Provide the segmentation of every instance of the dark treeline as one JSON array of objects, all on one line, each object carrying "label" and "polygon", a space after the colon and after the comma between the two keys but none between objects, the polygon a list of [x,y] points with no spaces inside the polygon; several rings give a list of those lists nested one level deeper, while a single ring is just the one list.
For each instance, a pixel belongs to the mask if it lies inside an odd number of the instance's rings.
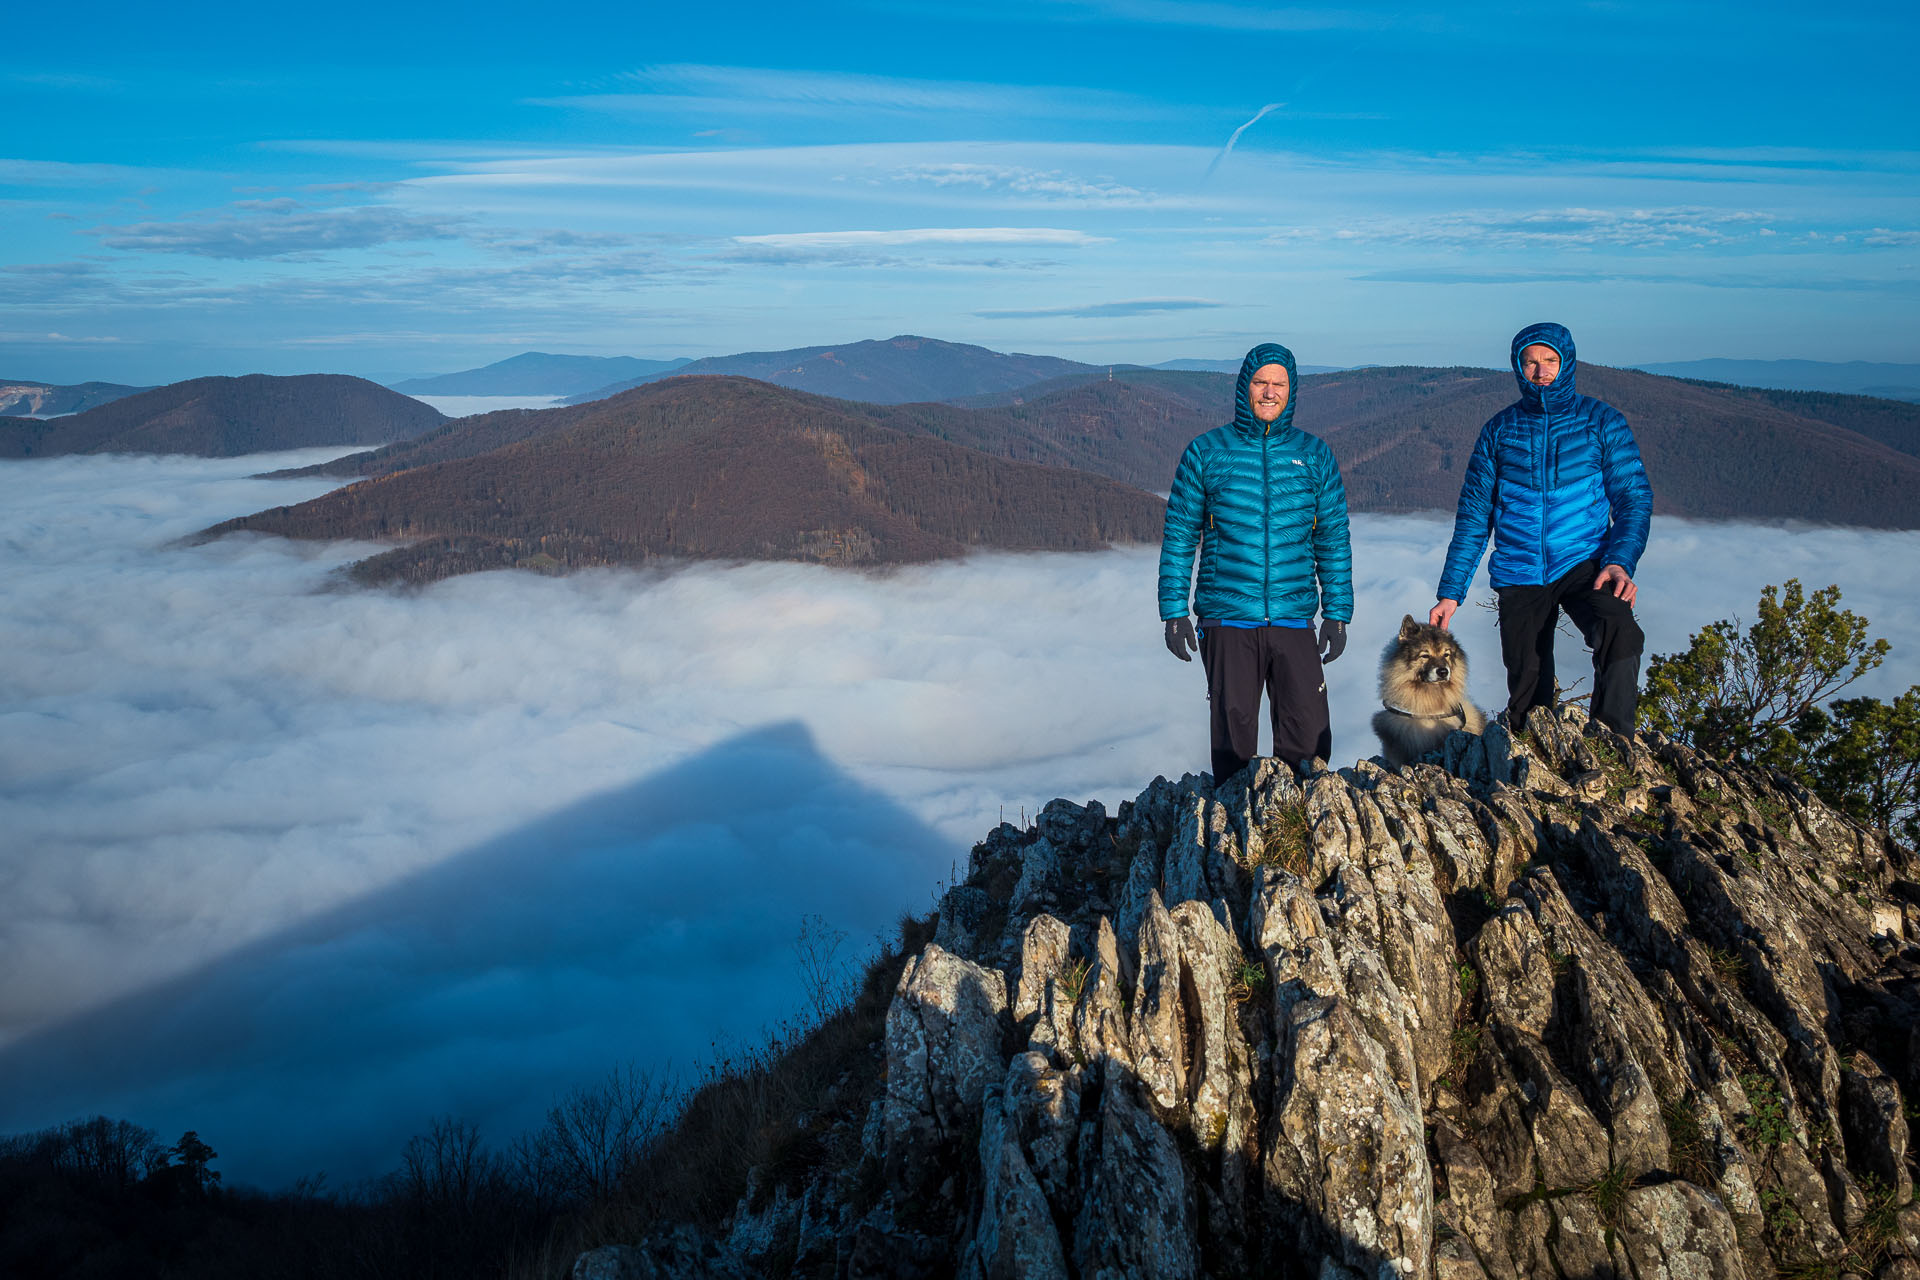
[{"label": "dark treeline", "polygon": [[257,376],[200,378],[134,393],[68,417],[6,423],[0,431],[0,458],[44,457],[64,454],[126,452],[226,457],[315,446],[373,444],[413,436],[445,420],[428,405],[365,380],[342,375]]},{"label": "dark treeline", "polygon": [[564,1280],[582,1250],[639,1238],[664,1224],[685,1222],[716,1230],[748,1189],[753,1169],[772,1171],[756,1193],[763,1197],[857,1148],[862,1119],[884,1087],[882,1059],[874,1052],[901,966],[931,938],[931,921],[905,917],[897,937],[860,970],[839,958],[842,935],[810,917],[795,947],[809,991],[806,1011],[760,1044],[708,1062],[691,1086],[622,1066],[556,1100],[542,1126],[496,1149],[466,1120],[444,1116],[405,1142],[393,1173],[351,1187],[332,1189],[318,1176],[276,1193],[225,1186],[212,1144],[193,1131],[167,1147],[152,1130],[100,1116],[0,1140],[0,1275],[10,1279],[223,1280]]},{"label": "dark treeline", "polygon": [[100,1280],[249,1276],[272,1280],[332,1280],[336,1277],[470,1277],[544,1274],[538,1260],[565,1208],[565,1199],[503,1158],[484,1150],[470,1126],[447,1120],[410,1142],[401,1169],[386,1178],[339,1192],[327,1192],[317,1179],[276,1194],[223,1186],[213,1164],[218,1153],[192,1131],[167,1148],[152,1131],[126,1121],[98,1117],[0,1141],[0,1274],[24,1280],[79,1277]]}]

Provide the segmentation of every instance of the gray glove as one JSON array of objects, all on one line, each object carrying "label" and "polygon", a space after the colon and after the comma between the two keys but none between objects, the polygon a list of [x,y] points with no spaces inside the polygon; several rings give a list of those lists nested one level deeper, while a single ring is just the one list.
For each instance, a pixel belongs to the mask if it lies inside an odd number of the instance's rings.
[{"label": "gray glove", "polygon": [[1191,619],[1186,617],[1166,620],[1164,626],[1166,646],[1173,655],[1183,661],[1191,661],[1191,654],[1198,650],[1198,642]]},{"label": "gray glove", "polygon": [[1340,657],[1346,646],[1346,623],[1330,619],[1323,619],[1319,632],[1318,639],[1321,661],[1325,664],[1330,663]]}]

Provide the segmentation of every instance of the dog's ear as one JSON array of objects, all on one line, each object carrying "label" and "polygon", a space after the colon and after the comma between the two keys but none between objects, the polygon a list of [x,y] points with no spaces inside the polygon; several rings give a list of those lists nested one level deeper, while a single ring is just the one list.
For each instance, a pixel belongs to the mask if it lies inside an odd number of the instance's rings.
[{"label": "dog's ear", "polygon": [[1404,641],[1409,640],[1418,633],[1420,624],[1409,614],[1404,616],[1399,632],[1399,640]]}]

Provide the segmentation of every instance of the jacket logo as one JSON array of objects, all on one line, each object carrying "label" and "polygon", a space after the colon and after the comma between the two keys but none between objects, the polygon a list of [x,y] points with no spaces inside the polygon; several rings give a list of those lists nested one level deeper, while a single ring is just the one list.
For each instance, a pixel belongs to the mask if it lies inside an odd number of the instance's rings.
[{"label": "jacket logo", "polygon": [[1304,466],[1305,464],[1303,460],[1295,458],[1289,460],[1293,465],[1300,466]]}]

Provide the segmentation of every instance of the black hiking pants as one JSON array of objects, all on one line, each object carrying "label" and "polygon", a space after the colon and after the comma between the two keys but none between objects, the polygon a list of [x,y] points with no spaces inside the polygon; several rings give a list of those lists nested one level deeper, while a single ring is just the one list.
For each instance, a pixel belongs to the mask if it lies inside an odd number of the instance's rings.
[{"label": "black hiking pants", "polygon": [[1200,654],[1206,676],[1209,702],[1213,777],[1218,784],[1243,769],[1257,753],[1260,702],[1263,689],[1269,702],[1274,756],[1297,769],[1304,760],[1331,756],[1330,720],[1323,671],[1313,629],[1281,627],[1235,628],[1200,620]]},{"label": "black hiking pants", "polygon": [[1589,705],[1591,716],[1621,734],[1632,734],[1637,704],[1637,681],[1645,637],[1627,602],[1592,585],[1603,566],[1590,559],[1550,584],[1498,587],[1498,624],[1509,689],[1508,724],[1518,729],[1533,706],[1554,707],[1556,685],[1553,649],[1558,612],[1563,611],[1580,631],[1593,655],[1594,685]]}]

